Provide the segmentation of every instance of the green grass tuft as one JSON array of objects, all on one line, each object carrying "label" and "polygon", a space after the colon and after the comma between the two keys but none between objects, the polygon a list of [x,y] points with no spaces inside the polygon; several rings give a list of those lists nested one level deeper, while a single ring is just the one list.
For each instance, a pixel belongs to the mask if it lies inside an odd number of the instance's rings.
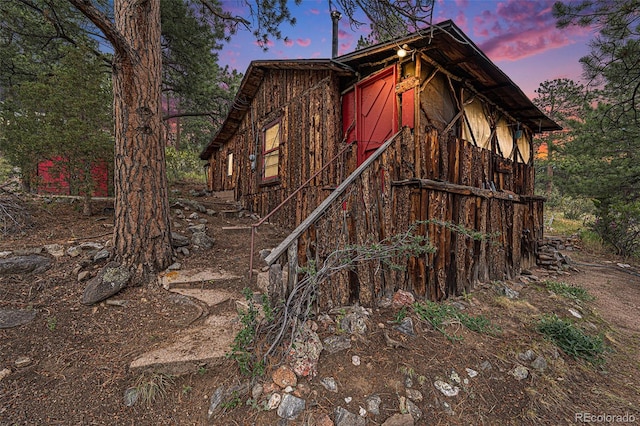
[{"label": "green grass tuft", "polygon": [[602,362],[602,355],[605,351],[605,347],[602,338],[598,336],[591,336],[586,334],[569,321],[559,318],[555,314],[542,316],[537,325],[537,331],[542,334],[566,353],[576,358],[581,358],[586,360],[593,364],[597,364]]}]

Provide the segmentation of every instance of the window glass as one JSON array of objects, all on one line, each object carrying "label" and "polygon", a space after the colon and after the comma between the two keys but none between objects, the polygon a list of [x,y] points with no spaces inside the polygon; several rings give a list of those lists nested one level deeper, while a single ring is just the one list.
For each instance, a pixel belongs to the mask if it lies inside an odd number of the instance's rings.
[{"label": "window glass", "polygon": [[280,135],[280,123],[278,122],[265,129],[264,136],[263,165],[263,180],[272,179],[278,177]]},{"label": "window glass", "polygon": [[233,153],[229,153],[227,156],[227,176],[232,176],[233,172]]}]

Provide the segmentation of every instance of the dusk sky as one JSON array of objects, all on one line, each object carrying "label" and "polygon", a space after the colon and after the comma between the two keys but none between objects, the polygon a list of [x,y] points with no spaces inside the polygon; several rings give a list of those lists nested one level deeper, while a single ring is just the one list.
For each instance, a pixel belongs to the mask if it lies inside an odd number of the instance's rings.
[{"label": "dusk sky", "polygon": [[[453,20],[495,64],[503,70],[531,98],[541,82],[557,78],[569,78],[580,81],[581,71],[579,59],[588,53],[587,43],[593,36],[590,30],[581,28],[557,29],[551,11],[554,0],[436,0],[433,23],[437,23],[449,19]],[[220,53],[220,65],[227,65],[244,73],[252,60],[269,59],[290,59],[329,58],[331,54],[331,35],[332,27],[328,0],[304,0],[298,7],[291,1],[291,9],[298,22],[295,26],[283,25],[281,29],[283,36],[288,36],[289,41],[275,40],[270,43],[269,50],[265,52],[259,47],[250,32],[240,30]],[[340,22],[339,55],[354,51],[361,34],[368,30],[363,27],[358,30],[350,27],[345,16]],[[240,2],[236,0],[223,0],[224,8],[241,15]]]}]

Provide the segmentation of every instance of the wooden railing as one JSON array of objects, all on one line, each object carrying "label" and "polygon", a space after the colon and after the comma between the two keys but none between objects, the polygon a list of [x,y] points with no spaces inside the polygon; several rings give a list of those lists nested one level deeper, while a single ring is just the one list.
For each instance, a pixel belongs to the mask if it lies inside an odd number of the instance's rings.
[{"label": "wooden railing", "polygon": [[354,146],[353,144],[349,143],[344,146],[339,152],[302,184],[269,213],[257,222],[251,225],[250,259],[249,270],[249,279],[252,278],[254,258],[255,235],[257,228],[268,220],[292,199],[314,179],[318,176],[325,170],[335,161]]}]

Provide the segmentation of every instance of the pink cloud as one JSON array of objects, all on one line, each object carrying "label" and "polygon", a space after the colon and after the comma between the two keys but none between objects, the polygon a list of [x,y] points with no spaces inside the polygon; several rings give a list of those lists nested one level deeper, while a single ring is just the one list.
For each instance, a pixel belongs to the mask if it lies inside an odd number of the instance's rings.
[{"label": "pink cloud", "polygon": [[572,28],[562,30],[556,29],[556,22],[551,12],[551,8],[555,0],[532,1],[508,0],[497,4],[495,13],[485,10],[473,19],[473,32],[475,36],[486,39],[479,43],[480,48],[494,61],[506,60],[512,61],[538,54],[545,51],[562,47],[573,43],[571,35],[583,31]]},{"label": "pink cloud", "polygon": [[286,39],[288,40],[284,40],[284,43],[286,47],[292,47],[294,45],[294,41],[290,39]]},{"label": "pink cloud", "polygon": [[315,15],[319,15],[320,13],[319,9],[313,8],[309,9],[309,11],[310,13]]},{"label": "pink cloud", "polygon": [[298,38],[296,41],[297,44],[302,47],[308,47],[311,43],[311,39],[308,38],[304,39]]},{"label": "pink cloud", "polygon": [[540,28],[533,28],[516,34],[512,33],[507,33],[490,39],[479,46],[492,60],[497,61],[506,60],[513,61],[537,54],[545,51],[565,46],[574,42],[567,37],[565,33],[555,30],[555,25],[545,32],[541,32]]}]

